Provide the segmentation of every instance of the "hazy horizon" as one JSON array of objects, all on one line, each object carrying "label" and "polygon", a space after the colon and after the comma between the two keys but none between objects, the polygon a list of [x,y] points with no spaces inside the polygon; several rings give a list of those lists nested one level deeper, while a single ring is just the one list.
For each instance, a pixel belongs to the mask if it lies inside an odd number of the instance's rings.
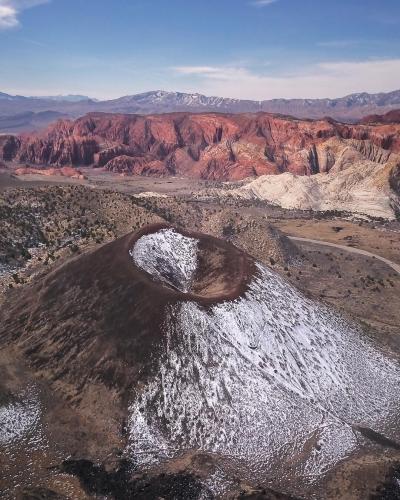
[{"label": "hazy horizon", "polygon": [[[88,98],[99,102],[109,100],[109,98],[95,98],[90,95],[76,94],[64,93],[66,94],[48,95],[34,95],[24,96],[20,94],[13,94],[10,92],[5,92],[5,93],[14,97],[20,96],[21,97],[26,97],[36,99],[44,99],[48,98],[54,100],[57,98],[61,99],[64,98],[83,98]],[[167,91],[163,89],[152,89],[142,92],[134,93],[117,96],[116,98],[121,98],[139,95],[151,94],[161,92],[165,93],[195,95],[204,95],[209,98],[231,98],[228,96],[218,95],[220,96],[202,94],[198,92],[183,92],[179,90],[175,90]],[[356,93],[329,97],[315,98],[304,98],[300,97],[292,99],[307,99],[311,100],[318,99],[338,99],[347,97],[353,95],[366,93],[361,91],[360,93]],[[381,92],[384,94],[395,92],[400,90],[396,88],[387,92]],[[370,95],[379,94],[380,92],[376,93],[369,93]],[[0,93],[4,92],[0,88]],[[290,98],[286,98],[286,100],[291,100]],[[279,97],[274,99],[280,99]],[[78,103],[78,100],[74,101]],[[111,98],[111,100],[115,98]]]}]

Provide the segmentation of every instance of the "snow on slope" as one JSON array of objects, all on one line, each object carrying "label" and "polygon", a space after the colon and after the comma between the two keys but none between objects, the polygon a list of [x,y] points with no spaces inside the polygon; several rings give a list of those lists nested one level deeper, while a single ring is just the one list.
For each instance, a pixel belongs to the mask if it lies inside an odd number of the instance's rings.
[{"label": "snow on slope", "polygon": [[130,253],[136,265],[153,276],[153,277],[174,287],[183,292],[188,292],[190,287],[191,281],[197,265],[197,247],[198,241],[192,238],[186,237],[171,229],[163,229],[155,233],[144,236],[139,239]]},{"label": "snow on slope", "polygon": [[[151,463],[162,457],[174,456],[185,450],[197,449],[224,457],[235,468],[242,467],[241,478],[261,482],[272,475],[284,482],[296,477],[313,481],[357,448],[360,437],[352,426],[369,427],[391,438],[396,439],[396,417],[400,404],[400,367],[365,339],[356,327],[323,305],[308,299],[265,266],[257,264],[258,271],[245,295],[240,299],[217,304],[207,309],[194,302],[183,302],[166,310],[165,328],[166,336],[165,354],[159,359],[158,374],[135,397],[131,405],[129,422],[130,452],[144,463]],[[192,265],[192,246],[186,243],[179,250],[180,267]],[[180,239],[175,232],[167,246],[167,251],[180,245]],[[157,237],[163,249],[165,236],[155,233],[152,240],[157,249]]]},{"label": "snow on slope", "polygon": [[41,412],[37,392],[33,387],[28,387],[20,396],[18,400],[0,407],[0,445],[8,445],[23,438],[28,433],[34,430],[37,426],[39,422]]}]

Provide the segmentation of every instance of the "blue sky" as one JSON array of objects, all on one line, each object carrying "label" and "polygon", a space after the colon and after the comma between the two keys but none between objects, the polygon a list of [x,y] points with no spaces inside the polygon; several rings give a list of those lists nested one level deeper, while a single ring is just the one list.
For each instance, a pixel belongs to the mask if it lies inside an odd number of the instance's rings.
[{"label": "blue sky", "polygon": [[174,90],[252,99],[264,99],[282,97],[335,97],[361,91],[376,92],[400,89],[400,0],[101,0],[0,0],[0,91],[30,95],[79,93],[99,98],[112,98],[154,89]]}]

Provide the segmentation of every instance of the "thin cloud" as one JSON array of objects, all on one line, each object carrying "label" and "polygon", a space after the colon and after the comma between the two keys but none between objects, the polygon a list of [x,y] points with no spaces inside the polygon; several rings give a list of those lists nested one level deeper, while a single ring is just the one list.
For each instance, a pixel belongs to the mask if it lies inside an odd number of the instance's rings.
[{"label": "thin cloud", "polygon": [[173,67],[173,68],[177,73],[185,75],[204,75],[208,76],[214,73],[218,73],[223,70],[221,68],[209,66],[176,66],[178,67]]},{"label": "thin cloud", "polygon": [[0,30],[9,29],[14,28],[19,26],[20,24],[18,17],[21,11],[43,4],[47,3],[51,0],[0,0]]},{"label": "thin cloud", "polygon": [[19,40],[27,44],[42,47],[47,47],[48,45],[35,39],[25,38],[20,37],[16,39]]},{"label": "thin cloud", "polygon": [[12,28],[18,26],[17,12],[13,7],[6,5],[4,5],[0,4],[0,29],[7,29]]},{"label": "thin cloud", "polygon": [[252,74],[248,69],[240,67],[228,66],[180,66],[172,68],[177,74],[189,76],[191,75],[206,79],[225,81],[226,80],[230,81],[231,80],[237,78],[244,80],[252,78]]},{"label": "thin cloud", "polygon": [[258,73],[245,67],[223,66],[182,66],[174,68],[175,74],[182,78],[189,79],[191,88],[196,87],[198,91],[208,95],[221,95],[236,98],[255,99],[259,100],[277,98],[317,98],[336,97],[363,91],[374,93],[389,91],[399,88],[400,59],[386,59],[380,60],[324,62],[309,66],[301,71],[289,74],[271,75]]},{"label": "thin cloud", "polygon": [[276,0],[255,0],[250,4],[256,7],[265,7],[270,5],[278,1]]},{"label": "thin cloud", "polygon": [[323,41],[317,42],[317,46],[329,48],[345,48],[354,46],[359,45],[362,43],[360,40],[330,40],[326,41]]}]

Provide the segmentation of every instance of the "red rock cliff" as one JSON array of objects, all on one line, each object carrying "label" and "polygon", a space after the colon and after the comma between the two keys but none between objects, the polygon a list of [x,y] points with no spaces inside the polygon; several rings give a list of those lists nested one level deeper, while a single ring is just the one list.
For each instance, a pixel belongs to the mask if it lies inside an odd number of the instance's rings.
[{"label": "red rock cliff", "polygon": [[362,149],[369,152],[380,148],[395,152],[400,152],[400,124],[369,124],[347,125],[329,120],[301,120],[264,113],[235,115],[217,114],[196,114],[178,113],[148,116],[93,113],[73,121],[59,121],[44,133],[21,138],[21,143],[15,156],[23,162],[61,166],[66,164],[104,166],[107,170],[145,175],[186,175],[205,179],[228,180],[289,171],[303,176],[329,170],[332,164],[329,147],[333,139],[341,141],[363,141]]}]

